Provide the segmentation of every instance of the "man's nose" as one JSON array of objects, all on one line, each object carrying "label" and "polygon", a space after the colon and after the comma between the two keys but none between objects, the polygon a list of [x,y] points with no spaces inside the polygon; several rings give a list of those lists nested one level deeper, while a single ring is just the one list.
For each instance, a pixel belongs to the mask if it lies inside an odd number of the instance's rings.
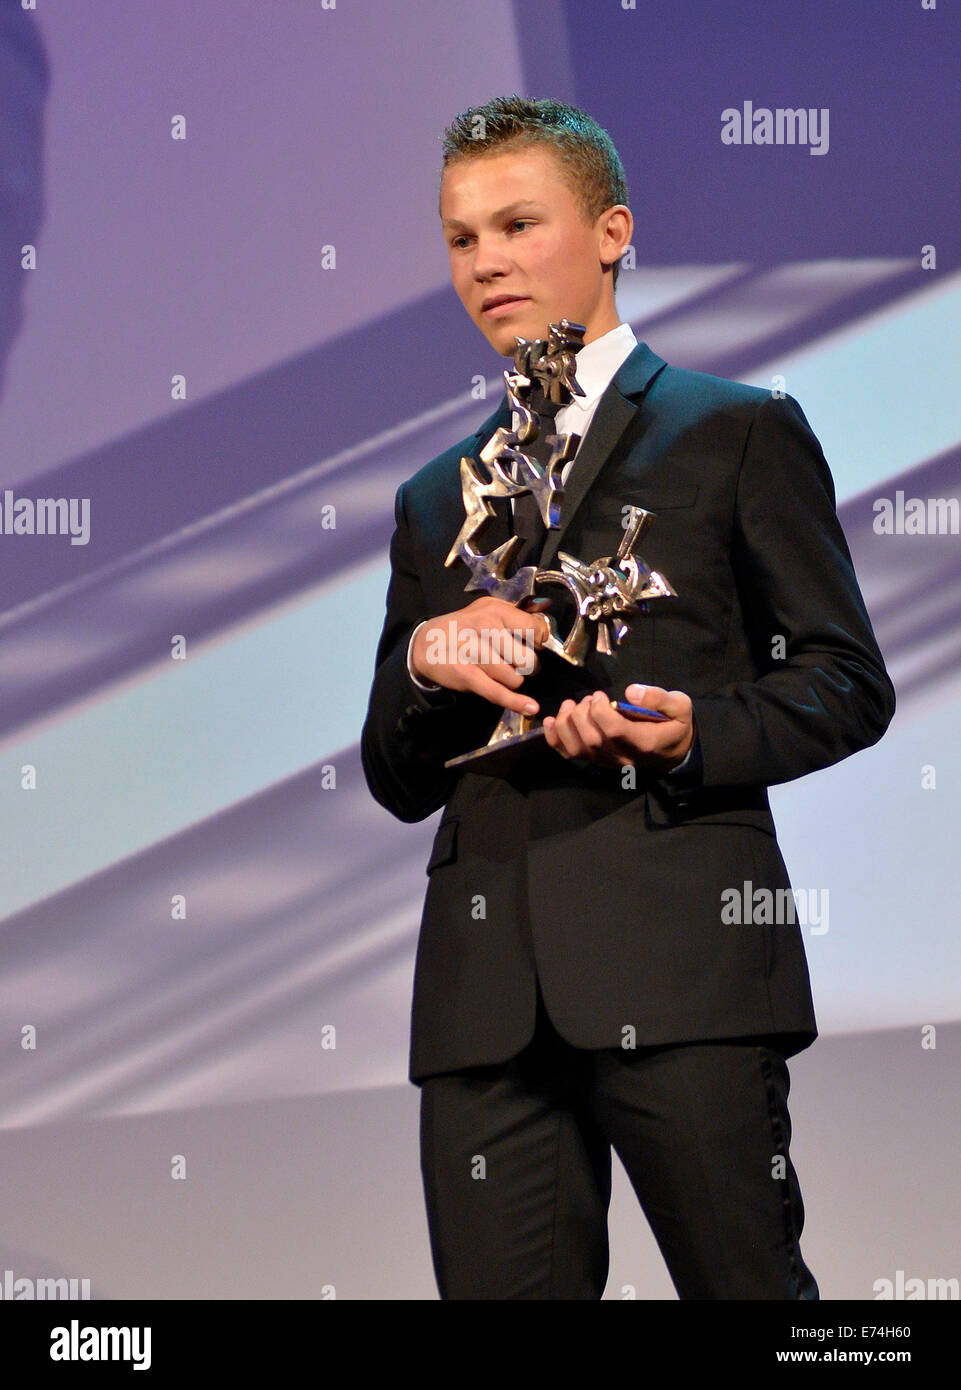
[{"label": "man's nose", "polygon": [[473,263],[473,270],[474,278],[478,280],[485,280],[495,276],[506,274],[510,268],[510,262],[504,250],[495,240],[479,238],[476,245]]}]

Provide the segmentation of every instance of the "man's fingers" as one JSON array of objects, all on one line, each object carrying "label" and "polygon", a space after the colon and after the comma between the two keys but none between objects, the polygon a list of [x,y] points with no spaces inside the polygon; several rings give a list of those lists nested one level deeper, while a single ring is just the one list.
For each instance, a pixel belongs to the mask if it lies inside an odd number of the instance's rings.
[{"label": "man's fingers", "polygon": [[533,618],[532,628],[534,635],[533,639],[535,646],[540,647],[546,642],[551,632],[550,623],[547,616],[547,611],[552,601],[548,598],[533,598],[524,601],[524,607],[519,610],[526,618]]},{"label": "man's fingers", "polygon": [[602,732],[606,741],[619,756],[626,752],[632,757],[637,754],[656,753],[675,740],[677,736],[673,725],[669,722],[634,720],[620,714],[611,707],[609,698],[605,695],[595,694],[591,707],[591,717]]},{"label": "man's fingers", "polygon": [[[530,696],[520,694],[489,675],[479,667],[472,667],[465,675],[465,688],[487,700],[506,709],[532,716],[537,713],[539,706]],[[505,672],[513,668],[504,667]]]},{"label": "man's fingers", "polygon": [[[663,766],[690,747],[690,733],[680,734],[672,720],[646,722],[627,719],[612,708],[609,695],[598,690],[578,702],[569,699],[563,702],[555,717],[544,720],[546,741],[564,758],[587,758],[597,764],[612,767],[639,765]],[[667,696],[680,721],[691,724],[691,702],[686,693],[661,691],[658,695]],[[653,708],[652,688],[635,685],[627,691],[637,701],[642,690]]]},{"label": "man's fingers", "polygon": [[534,633],[534,643],[536,647],[542,647],[550,635],[551,630],[549,622],[545,614],[539,613],[534,615],[535,622]]},{"label": "man's fingers", "polygon": [[536,628],[523,626],[523,618],[514,607],[504,604],[503,608],[513,620],[513,625],[506,624],[501,613],[487,611],[484,625],[452,620],[445,626],[437,625],[433,648],[435,664],[464,672],[473,667],[483,668],[496,679],[508,684],[518,685],[521,679],[537,671],[539,666],[534,639]]},{"label": "man's fingers", "polygon": [[[607,740],[617,740],[636,732],[642,726],[620,714],[611,706],[610,697],[597,691],[590,701],[590,716]],[[655,721],[652,727],[659,727]]]},{"label": "man's fingers", "polygon": [[579,733],[585,754],[601,765],[613,767],[620,766],[629,760],[616,744],[617,727],[612,727],[610,731],[603,725],[598,715],[601,710],[615,715],[615,719],[621,720],[610,707],[609,697],[600,692],[596,692],[591,696],[585,697],[572,712],[572,720]]},{"label": "man's fingers", "polygon": [[575,705],[571,713],[571,721],[580,739],[581,744],[585,750],[591,750],[599,748],[605,739],[602,731],[594,721],[592,714],[595,702],[593,697],[586,697]]},{"label": "man's fingers", "polygon": [[499,637],[499,653],[502,659],[518,672],[522,677],[536,672],[539,668],[539,661],[534,640],[534,633],[532,629],[515,628],[501,630]]},{"label": "man's fingers", "polygon": [[494,627],[480,630],[464,629],[468,636],[460,635],[458,657],[461,664],[478,666],[483,669],[494,679],[513,686],[520,684],[522,679],[538,670],[539,662],[530,633],[518,628]]},{"label": "man's fingers", "polygon": [[560,707],[554,720],[553,728],[557,741],[555,748],[565,756],[571,758],[583,756],[584,752],[579,733],[572,723],[571,718],[575,705],[573,700],[568,699],[564,701]]}]

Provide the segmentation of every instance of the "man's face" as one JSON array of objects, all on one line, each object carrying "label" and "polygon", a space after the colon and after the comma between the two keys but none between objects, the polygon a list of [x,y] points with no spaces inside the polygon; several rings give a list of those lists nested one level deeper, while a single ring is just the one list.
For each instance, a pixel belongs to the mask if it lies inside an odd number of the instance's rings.
[{"label": "man's face", "polygon": [[585,343],[601,335],[620,322],[614,308],[610,276],[605,276],[599,252],[603,237],[604,214],[594,224],[588,223],[564,176],[559,158],[549,147],[529,146],[465,159],[448,166],[442,177],[440,204],[442,227],[449,253],[453,285],[469,315],[497,351],[507,357],[513,355],[515,335],[531,339],[547,337],[549,323],[565,317],[586,325]]}]

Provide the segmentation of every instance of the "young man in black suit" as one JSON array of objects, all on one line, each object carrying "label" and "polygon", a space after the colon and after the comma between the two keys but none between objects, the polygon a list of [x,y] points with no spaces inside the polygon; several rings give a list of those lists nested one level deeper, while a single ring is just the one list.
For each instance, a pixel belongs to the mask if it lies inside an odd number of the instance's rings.
[{"label": "young man in black suit", "polygon": [[[434,1264],[441,1296],[456,1299],[600,1299],[607,1278],[611,1147],[620,1155],[682,1299],[817,1299],[818,1287],[799,1250],[804,1208],[789,1151],[788,1060],[817,1036],[800,925],[767,910],[791,898],[765,788],[829,765],[880,739],[895,701],[836,515],[833,482],[819,445],[794,399],[667,365],[619,319],[613,288],[633,227],[620,160],[608,136],[584,113],[560,103],[510,97],[461,114],[447,130],[439,207],[455,288],[473,322],[503,357],[565,317],[587,328],[574,367],[584,394],[559,411],[554,431],[582,436],[565,476],[560,528],[548,531],[538,563],[548,569],[560,547],[586,561],[616,553],[626,504],[642,505],[657,518],[640,546],[644,560],[669,578],[677,595],[653,601],[612,656],[588,658],[583,689],[553,708],[544,614],[465,591],[466,569],[443,564],[465,519],[459,466],[512,418],[505,398],[478,431],[429,463],[397,490],[386,616],[361,744],[372,795],[401,820],[417,821],[444,806],[432,853],[415,973],[409,1077],[421,1088],[421,1159]],[[485,743],[504,707],[541,713],[547,734],[500,777],[445,767],[445,760]],[[481,538],[486,553],[508,539],[515,519],[503,505]],[[664,722],[631,722],[611,708],[611,696],[664,712]],[[728,910],[743,887],[743,913]]]}]

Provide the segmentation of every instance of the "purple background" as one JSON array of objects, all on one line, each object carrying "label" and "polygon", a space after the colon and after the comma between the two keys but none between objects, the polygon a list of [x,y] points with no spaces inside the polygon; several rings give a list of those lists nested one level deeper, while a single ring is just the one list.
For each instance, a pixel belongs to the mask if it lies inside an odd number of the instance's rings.
[{"label": "purple background", "polygon": [[[899,694],[898,716],[883,744],[772,798],[794,884],[831,889],[831,931],[806,939],[823,1038],[792,1064],[796,1160],[809,1213],[805,1252],[826,1297],[868,1298],[880,1277],[957,1277],[958,1011],[957,714],[961,688],[961,563],[958,536],[878,537],[872,507],[877,496],[959,496],[958,22],[946,7],[766,3],[570,4],[422,0],[417,6],[167,0],[150,8],[112,0],[44,4],[35,18],[0,0],[0,490],[91,499],[91,542],[0,534],[0,807],[5,823],[0,970],[0,1274],[88,1276],[98,1297],[314,1297],[329,1283],[345,1298],[434,1298],[417,1163],[417,1093],[405,1080],[410,977],[432,825],[397,825],[366,794],[356,746],[381,616],[396,484],[489,413],[503,365],[469,323],[451,290],[436,214],[440,132],[457,110],[513,90],[581,103],[609,130],[626,163],[638,269],[622,273],[617,300],[640,337],[672,362],[766,385],[782,371],[825,445],[862,587]],[[830,108],[830,151],[721,144],[721,110],[753,105]],[[610,1297],[674,1295],[622,1173],[613,1206]],[[188,662],[170,662],[171,634],[188,637]],[[171,1154],[188,1156],[187,1182],[170,1180]],[[19,268],[24,243],[38,246],[37,270]],[[173,374],[187,376],[187,400],[170,399]],[[920,1027],[934,1023],[938,1048],[921,1050]],[[170,919],[173,895],[187,896],[187,920]],[[23,1025],[38,1027],[37,1050],[20,1048]],[[187,117],[187,141],[169,138],[174,115]],[[21,789],[23,766],[37,767],[37,792]],[[932,243],[938,269],[921,270],[921,247]]]}]

